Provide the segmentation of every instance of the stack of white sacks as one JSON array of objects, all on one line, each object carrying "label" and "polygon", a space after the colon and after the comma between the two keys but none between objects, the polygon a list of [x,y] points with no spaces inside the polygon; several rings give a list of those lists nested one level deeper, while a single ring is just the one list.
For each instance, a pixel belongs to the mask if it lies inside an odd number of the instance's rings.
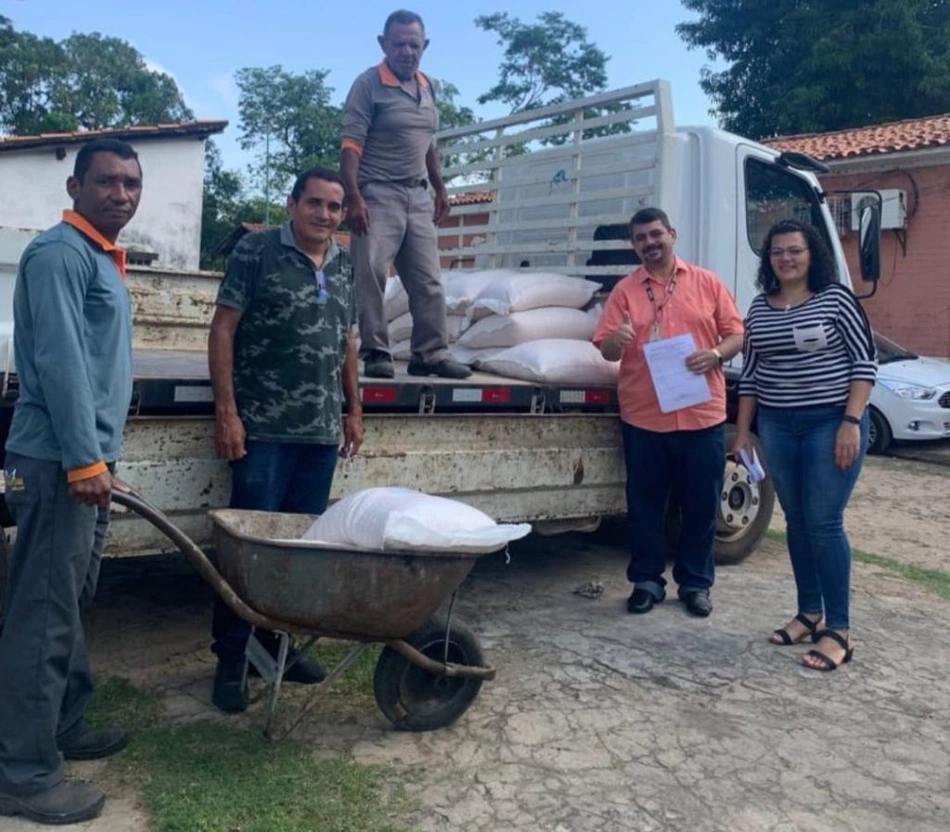
[{"label": "stack of white sacks", "polygon": [[[590,308],[593,295],[600,287],[598,283],[556,273],[501,270],[448,272],[443,275],[451,358],[482,371],[530,381],[566,384],[611,384],[617,381],[618,363],[605,361],[591,341],[601,310],[599,305]],[[409,360],[412,322],[407,295],[398,278],[388,280],[385,298],[385,307],[393,356],[397,360]]]}]

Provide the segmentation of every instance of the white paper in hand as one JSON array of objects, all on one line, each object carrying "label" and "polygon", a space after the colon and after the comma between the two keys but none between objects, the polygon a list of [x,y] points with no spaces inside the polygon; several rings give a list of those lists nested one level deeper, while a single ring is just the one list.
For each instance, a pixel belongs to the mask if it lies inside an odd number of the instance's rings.
[{"label": "white paper in hand", "polygon": [[686,358],[696,350],[692,334],[686,334],[648,343],[643,346],[644,355],[662,413],[667,413],[701,404],[710,401],[712,395],[705,376],[693,373],[686,365]]},{"label": "white paper in hand", "polygon": [[749,472],[751,483],[758,483],[765,479],[766,473],[753,447],[751,457],[744,447],[739,450],[741,460],[743,464]]}]

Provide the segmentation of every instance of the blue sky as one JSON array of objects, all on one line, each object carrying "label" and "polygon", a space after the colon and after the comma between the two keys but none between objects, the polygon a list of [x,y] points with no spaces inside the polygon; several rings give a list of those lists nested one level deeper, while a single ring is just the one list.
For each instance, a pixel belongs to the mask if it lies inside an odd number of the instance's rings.
[{"label": "blue sky", "polygon": [[[93,4],[62,0],[0,0],[0,13],[12,19],[16,28],[60,39],[75,31],[97,31],[129,40],[153,66],[173,75],[198,118],[229,118],[231,125],[218,142],[229,167],[244,167],[249,157],[238,148],[237,94],[232,74],[241,67],[280,64],[290,70],[329,69],[328,85],[334,88],[334,101],[342,101],[354,76],[381,58],[376,40],[386,16],[399,2],[369,0],[305,3],[203,0],[99,0]],[[610,89],[663,77],[672,83],[675,118],[678,125],[714,123],[709,102],[697,83],[706,58],[701,51],[689,51],[673,29],[689,15],[676,0],[592,0],[565,2],[550,0],[406,0],[407,6],[423,16],[431,42],[421,67],[435,77],[453,82],[460,90],[459,101],[485,118],[504,114],[503,110],[479,107],[474,100],[495,83],[501,50],[491,35],[474,26],[476,16],[505,10],[527,22],[546,10],[558,11],[587,28],[589,39],[607,53]]]}]

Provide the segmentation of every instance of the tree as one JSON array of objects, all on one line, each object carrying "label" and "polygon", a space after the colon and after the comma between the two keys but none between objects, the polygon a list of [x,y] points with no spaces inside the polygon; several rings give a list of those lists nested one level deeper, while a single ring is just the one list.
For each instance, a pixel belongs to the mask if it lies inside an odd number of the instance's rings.
[{"label": "tree", "polygon": [[455,100],[460,92],[456,85],[448,81],[438,80],[435,84],[436,101],[439,114],[440,129],[444,130],[473,124],[476,120],[473,110],[469,107],[456,105]]},{"label": "tree", "polygon": [[278,65],[267,68],[245,68],[238,71],[235,77],[239,89],[240,143],[243,150],[257,150],[257,165],[252,171],[263,183],[265,192],[284,190],[290,181],[302,171],[315,165],[338,167],[340,154],[339,138],[342,127],[342,109],[329,103],[333,89],[324,85],[329,70],[311,70],[298,75],[287,71]]},{"label": "tree", "polygon": [[512,113],[545,106],[603,90],[607,83],[606,66],[608,55],[587,40],[587,29],[566,19],[562,12],[542,12],[535,24],[527,24],[505,13],[478,16],[474,23],[485,32],[495,32],[498,44],[506,48],[499,69],[499,82],[477,99],[479,104],[499,102],[507,105]]},{"label": "tree", "polygon": [[705,67],[700,82],[724,128],[754,138],[797,133],[842,129],[945,112],[950,98],[950,4],[931,0],[809,0],[683,0],[684,7],[701,15],[698,20],[678,24],[677,31],[690,48],[704,48],[710,60],[723,60],[730,66],[720,71]]},{"label": "tree", "polygon": [[102,128],[185,120],[193,118],[174,79],[164,73],[150,70],[139,52],[125,41],[96,33],[72,35],[59,43],[27,32],[17,32],[8,19],[0,17],[0,129],[15,134],[32,134],[55,131]]}]

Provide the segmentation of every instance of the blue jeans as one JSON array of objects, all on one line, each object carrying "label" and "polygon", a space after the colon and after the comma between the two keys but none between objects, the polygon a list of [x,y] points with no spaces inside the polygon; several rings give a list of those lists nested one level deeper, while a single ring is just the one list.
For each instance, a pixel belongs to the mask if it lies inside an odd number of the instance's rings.
[{"label": "blue jeans", "polygon": [[[334,445],[270,442],[247,440],[245,457],[232,463],[232,487],[230,507],[236,509],[321,515],[326,510],[338,455],[338,447]],[[213,650],[221,661],[242,661],[252,627],[234,613],[216,595],[212,623]],[[266,641],[269,633],[259,633]]]},{"label": "blue jeans", "polygon": [[661,433],[644,430],[622,422],[627,479],[626,487],[628,540],[631,555],[626,577],[638,588],[648,589],[659,600],[665,596],[664,573],[667,553],[666,520],[667,504],[671,497],[681,510],[681,527],[675,550],[673,577],[678,585],[680,597],[696,590],[707,591],[714,582],[713,546],[725,467],[725,446],[724,429],[721,425],[701,430]]},{"label": "blue jeans", "polygon": [[868,442],[869,418],[866,412],[861,423],[861,452],[852,467],[842,472],[835,464],[835,441],[844,411],[844,406],[821,406],[794,408],[759,407],[758,414],[758,432],[766,457],[767,467],[786,517],[788,548],[797,588],[799,613],[814,615],[824,611],[826,627],[846,631],[849,627],[849,610],[851,551],[843,525],[843,514],[863,464]]}]

